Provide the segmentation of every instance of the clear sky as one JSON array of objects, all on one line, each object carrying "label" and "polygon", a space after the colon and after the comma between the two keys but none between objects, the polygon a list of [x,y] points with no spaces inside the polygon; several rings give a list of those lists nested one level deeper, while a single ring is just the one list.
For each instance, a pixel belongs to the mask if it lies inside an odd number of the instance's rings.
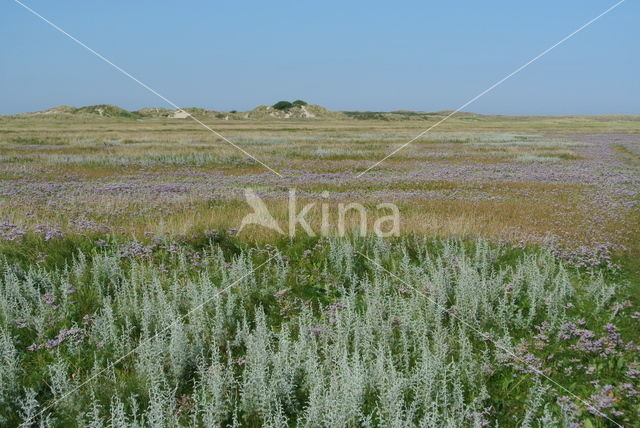
[{"label": "clear sky", "polygon": [[[180,106],[244,110],[283,99],[298,99],[340,110],[453,110],[607,8],[617,0],[440,1],[187,1],[141,0],[79,1],[23,0],[28,5]],[[640,113],[640,0],[629,0],[464,110],[482,113],[507,114],[575,114]],[[129,109],[168,105],[16,4],[13,0],[0,1],[0,114],[34,111],[58,105],[114,104]]]}]

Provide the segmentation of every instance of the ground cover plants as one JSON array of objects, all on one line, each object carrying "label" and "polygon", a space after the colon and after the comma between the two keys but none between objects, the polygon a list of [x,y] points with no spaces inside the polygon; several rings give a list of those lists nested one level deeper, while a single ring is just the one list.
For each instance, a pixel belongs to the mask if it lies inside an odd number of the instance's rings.
[{"label": "ground cover plants", "polygon": [[[0,426],[414,426],[631,427],[638,421],[640,385],[638,321],[640,317],[640,171],[638,119],[631,117],[495,117],[467,114],[444,123],[439,129],[360,178],[357,174],[442,116],[436,114],[400,119],[405,113],[350,119],[232,120],[203,116],[208,123],[285,176],[277,177],[186,120],[86,109],[80,112],[0,117]],[[368,206],[394,201],[401,213],[401,236],[382,239],[356,234],[287,238],[254,225],[239,231],[242,218],[251,211],[243,199],[247,186],[261,195],[277,222],[286,223],[288,190],[295,187],[300,201],[358,202]],[[308,220],[318,231],[320,211],[311,211]]]},{"label": "ground cover plants", "polygon": [[590,276],[570,268],[548,251],[522,251],[478,241],[467,243],[457,240],[400,239],[392,242],[372,239],[301,240],[280,245],[246,246],[219,232],[206,241],[152,239],[147,242],[98,242],[63,265],[43,267],[36,261],[18,257],[4,263],[0,285],[2,333],[2,412],[6,425],[29,421],[52,424],[176,426],[180,425],[309,426],[483,426],[492,421],[507,426],[567,425],[580,421],[607,426],[602,414],[622,423],[636,417],[639,371],[632,319],[640,315],[626,298],[630,285],[604,270]]}]

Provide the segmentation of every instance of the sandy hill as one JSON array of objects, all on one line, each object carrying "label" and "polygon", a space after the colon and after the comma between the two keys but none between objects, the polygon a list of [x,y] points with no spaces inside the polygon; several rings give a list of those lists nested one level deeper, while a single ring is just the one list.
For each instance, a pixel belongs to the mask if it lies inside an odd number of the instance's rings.
[{"label": "sandy hill", "polygon": [[[176,110],[164,108],[147,107],[134,111],[129,111],[114,105],[101,104],[77,108],[70,106],[59,106],[41,111],[20,114],[15,116],[37,116],[54,118],[59,117],[83,117],[87,119],[97,116],[108,118],[143,119],[186,119],[191,115],[200,119],[237,120],[379,120],[387,121],[408,120],[426,120],[430,118],[447,115],[452,111],[429,112],[401,110],[388,112],[362,111],[333,111],[319,105],[307,104],[292,105],[288,108],[280,109],[273,106],[261,105],[249,111],[232,111],[228,112],[192,107]],[[460,112],[455,115],[459,119],[480,120],[484,115],[464,112]]]},{"label": "sandy hill", "polygon": [[19,116],[82,116],[95,115],[105,117],[116,117],[131,118],[133,119],[141,117],[139,113],[126,110],[117,106],[105,104],[87,106],[78,108],[70,106],[58,106],[46,110],[20,114]]},{"label": "sandy hill", "polygon": [[308,104],[294,106],[290,108],[282,110],[269,106],[261,105],[247,112],[234,113],[234,116],[238,116],[245,119],[343,119],[347,117],[342,112],[332,111],[321,106],[317,105]]}]

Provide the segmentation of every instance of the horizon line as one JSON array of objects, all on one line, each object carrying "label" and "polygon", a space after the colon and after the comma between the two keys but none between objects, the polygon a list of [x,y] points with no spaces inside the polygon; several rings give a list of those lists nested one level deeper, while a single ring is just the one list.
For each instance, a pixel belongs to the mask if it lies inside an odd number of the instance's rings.
[{"label": "horizon line", "polygon": [[[81,109],[95,107],[113,107],[131,113],[137,113],[147,109],[165,110],[171,112],[175,112],[180,110],[197,109],[201,109],[210,112],[233,114],[248,113],[262,107],[270,108],[277,111],[272,105],[264,104],[260,104],[248,110],[227,109],[217,109],[198,106],[182,107],[179,109],[155,106],[146,106],[136,109],[127,109],[115,104],[100,103],[102,104],[95,104],[85,105],[77,107],[72,105],[62,104],[53,106],[42,110],[26,111],[15,113],[0,113],[0,116],[11,116],[43,114],[53,109],[66,107],[76,109]],[[456,114],[470,114],[480,116],[528,117],[535,116],[541,117],[550,116],[560,117],[575,116],[640,116],[640,112],[636,113],[539,113],[525,114],[503,113],[479,113],[472,111],[460,111]],[[444,114],[451,113],[455,109],[427,110],[415,110],[402,108],[393,110],[372,110],[350,109],[331,109],[318,104],[307,103],[306,105],[323,108],[329,112],[340,113],[364,113],[387,114],[409,113],[424,114]],[[97,115],[101,117],[114,117],[112,116],[103,116]],[[76,112],[69,112],[70,115]]]}]

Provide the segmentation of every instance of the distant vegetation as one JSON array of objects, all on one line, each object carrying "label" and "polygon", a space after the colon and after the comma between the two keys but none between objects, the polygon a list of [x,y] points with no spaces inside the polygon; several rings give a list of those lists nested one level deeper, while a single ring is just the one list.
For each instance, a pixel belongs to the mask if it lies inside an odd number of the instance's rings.
[{"label": "distant vegetation", "polygon": [[[432,112],[401,110],[387,112],[381,111],[340,111],[330,110],[319,105],[309,104],[305,101],[300,99],[293,101],[282,100],[270,106],[262,105],[246,111],[231,110],[227,111],[213,110],[197,107],[186,107],[181,109],[193,116],[202,119],[235,120],[261,120],[284,119],[292,120],[303,119],[328,120],[362,120],[392,122],[397,121],[427,121],[442,118],[452,113],[452,111],[440,111]],[[143,120],[148,119],[186,119],[184,115],[172,109],[152,107],[147,107],[134,111],[130,111],[114,105],[104,104],[83,107],[59,106],[41,111],[11,115],[0,115],[0,117],[33,117],[53,119],[57,118],[82,117],[87,120],[97,116],[106,118]],[[468,112],[456,112],[455,119],[475,122],[493,120],[529,120],[547,118],[570,118],[575,116],[505,116],[485,115]],[[612,115],[607,116],[607,120],[613,119],[633,122],[637,121],[639,116]]]},{"label": "distant vegetation", "polygon": [[287,110],[293,107],[293,103],[292,103],[288,101],[280,101],[271,106],[275,109],[280,110]]},{"label": "distant vegetation", "polygon": [[389,120],[385,115],[385,113],[381,112],[368,112],[352,111],[344,112],[348,117],[359,120]]},{"label": "distant vegetation", "polygon": [[308,103],[302,100],[296,100],[292,102],[286,101],[280,101],[271,106],[273,107],[272,108],[279,110],[288,110],[294,107],[301,106],[306,106]]},{"label": "distant vegetation", "polygon": [[[426,112],[416,111],[400,110],[398,111],[386,112],[364,111],[344,111],[343,113],[349,118],[359,120],[382,120],[386,121],[399,120],[428,120],[435,116],[443,116],[449,112]],[[468,115],[470,113],[459,113]]]},{"label": "distant vegetation", "polygon": [[75,109],[74,113],[86,113],[97,114],[101,116],[114,117],[139,118],[143,116],[139,112],[131,112],[127,110],[121,108],[117,106],[105,104],[100,105],[88,106]]}]

